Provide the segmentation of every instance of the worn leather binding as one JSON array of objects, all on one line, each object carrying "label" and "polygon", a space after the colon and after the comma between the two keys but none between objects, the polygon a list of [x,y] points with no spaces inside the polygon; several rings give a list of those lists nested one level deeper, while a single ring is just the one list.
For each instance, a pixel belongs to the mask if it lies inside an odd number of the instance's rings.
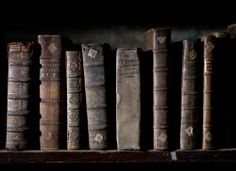
[{"label": "worn leather binding", "polygon": [[199,139],[198,135],[200,131],[198,123],[200,118],[199,114],[200,108],[200,89],[199,78],[201,70],[200,71],[201,58],[199,52],[200,44],[200,40],[184,40],[183,43],[182,74],[181,97],[181,119],[180,142],[180,149],[193,149],[197,148],[197,139]]},{"label": "worn leather binding", "polygon": [[213,143],[213,129],[212,118],[214,106],[213,105],[213,93],[215,93],[213,89],[214,84],[213,86],[214,63],[215,65],[214,58],[215,44],[217,40],[216,36],[210,35],[209,36],[205,36],[201,38],[204,43],[204,69],[203,98],[203,133],[202,148],[205,150],[214,148]]},{"label": "worn leather binding", "polygon": [[30,140],[29,133],[30,126],[29,125],[29,121],[31,112],[31,107],[30,100],[32,100],[30,94],[30,88],[32,80],[32,76],[31,72],[32,66],[34,59],[33,60],[34,54],[34,44],[30,42],[22,43],[24,42],[13,42],[8,44],[8,64],[9,68],[8,77],[8,94],[7,117],[7,122],[6,145],[6,149],[11,150],[20,150],[29,149],[29,144]]},{"label": "worn leather binding", "polygon": [[76,150],[81,148],[81,117],[82,113],[83,95],[82,96],[83,90],[83,84],[82,59],[81,51],[66,51],[66,64],[67,86],[67,149],[72,150]]},{"label": "worn leather binding", "polygon": [[41,46],[40,65],[41,63],[40,76],[40,82],[41,80],[40,89],[40,116],[41,114],[40,123],[40,129],[41,133],[40,140],[40,148],[43,150],[47,150],[60,149],[62,142],[61,143],[62,133],[62,91],[62,84],[61,80],[62,76],[62,37],[59,35],[38,35],[38,41]]},{"label": "worn leather binding", "polygon": [[108,149],[108,141],[107,137],[108,133],[107,108],[105,81],[104,52],[104,44],[98,44],[92,43],[90,44],[82,44],[82,50],[83,64],[85,83],[86,104],[87,110],[88,127],[89,141],[89,148],[95,150]]},{"label": "worn leather binding", "polygon": [[168,123],[167,119],[169,110],[169,96],[168,98],[169,90],[169,53],[170,39],[171,33],[170,29],[166,28],[157,28],[155,29],[151,29],[145,33],[145,40],[146,50],[153,50],[153,96],[154,126],[153,124],[154,130],[154,150],[165,150],[169,148],[168,141]]},{"label": "worn leather binding", "polygon": [[228,98],[225,92],[227,89],[225,87],[227,80],[224,78],[228,75],[224,75],[229,71],[224,67],[229,65],[228,61],[224,59],[230,55],[229,42],[229,34],[225,32],[215,32],[210,35],[201,37],[204,44],[204,66],[203,101],[203,132],[202,149],[207,150],[217,148],[223,145],[223,141],[227,141],[223,135],[222,131],[226,129],[224,127],[226,115],[222,116],[222,113],[228,110]]},{"label": "worn leather binding", "polygon": [[139,49],[132,49],[118,48],[116,55],[116,114],[117,139],[117,146],[119,150],[128,149],[140,150],[140,136],[141,108],[141,96],[140,73],[140,61],[139,57],[140,53]]}]

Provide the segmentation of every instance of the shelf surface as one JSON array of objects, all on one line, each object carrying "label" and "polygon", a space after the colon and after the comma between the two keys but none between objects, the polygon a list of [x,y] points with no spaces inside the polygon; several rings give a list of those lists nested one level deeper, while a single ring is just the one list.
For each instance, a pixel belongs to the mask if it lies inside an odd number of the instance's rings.
[{"label": "shelf surface", "polygon": [[200,150],[182,151],[179,150],[175,151],[121,151],[116,150],[100,151],[81,150],[71,151],[66,150],[48,151],[41,151],[37,150],[29,151],[6,151],[4,150],[0,151],[0,164],[6,164],[15,163],[19,164],[30,163],[38,163],[36,164],[45,163],[156,163],[177,162],[183,163],[187,162],[194,163],[202,162],[206,163],[211,162],[236,162],[236,149],[223,149],[219,150],[215,150],[205,151]]}]

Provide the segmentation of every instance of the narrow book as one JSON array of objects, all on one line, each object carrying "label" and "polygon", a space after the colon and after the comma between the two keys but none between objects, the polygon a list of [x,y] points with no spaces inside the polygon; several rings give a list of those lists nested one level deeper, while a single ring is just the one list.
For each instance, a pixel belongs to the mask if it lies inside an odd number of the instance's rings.
[{"label": "narrow book", "polygon": [[[221,116],[224,111],[222,107],[225,107],[225,102],[222,101],[223,98],[228,99],[223,95],[226,90],[225,89],[223,93],[223,87],[225,86],[222,82],[223,75],[222,74],[226,71],[222,71],[222,67],[227,63],[222,59],[226,59],[228,51],[228,34],[221,32],[216,32],[211,35],[203,36],[202,40],[204,44],[204,67],[203,100],[203,129],[202,150],[208,150],[216,148],[222,143],[222,133],[221,129],[225,129],[219,125],[224,124],[224,117]],[[221,119],[221,122],[218,120]],[[226,109],[227,111],[227,106]]]},{"label": "narrow book", "polygon": [[200,131],[199,127],[200,111],[200,99],[201,101],[200,94],[200,75],[201,71],[200,68],[201,63],[200,48],[202,48],[200,40],[196,39],[197,40],[183,40],[183,51],[182,70],[182,74],[181,97],[181,118],[180,145],[180,149],[193,149],[197,148],[197,139],[200,139],[199,133]]},{"label": "narrow book", "polygon": [[83,86],[82,65],[82,58],[81,51],[66,51],[66,64],[67,86],[67,149],[72,150],[76,150],[81,148],[81,119],[83,103]]},{"label": "narrow book", "polygon": [[40,65],[41,63],[40,76],[40,82],[41,80],[40,89],[40,113],[41,117],[40,122],[40,129],[41,133],[40,142],[40,146],[42,150],[53,150],[60,149],[62,144],[62,106],[63,108],[62,101],[62,65],[62,37],[59,35],[38,35],[38,41],[41,46]]},{"label": "narrow book", "polygon": [[168,136],[168,130],[169,124],[168,124],[169,102],[170,104],[169,95],[169,52],[171,33],[170,29],[164,28],[158,28],[154,29],[151,29],[145,33],[145,40],[146,50],[153,50],[153,110],[154,114],[153,119],[154,125],[153,123],[154,133],[153,137],[154,141],[154,150],[165,150],[169,148]]},{"label": "narrow book", "polygon": [[128,149],[139,150],[140,148],[140,136],[141,108],[141,102],[140,69],[140,59],[139,57],[140,53],[139,49],[132,49],[118,48],[116,55],[116,97],[117,95],[116,102],[116,115],[117,137],[117,149],[122,150]]},{"label": "narrow book", "polygon": [[104,44],[89,43],[91,44],[82,44],[82,50],[83,64],[85,84],[86,103],[87,113],[88,124],[89,144],[89,148],[93,150],[100,150],[108,148],[108,129],[107,108],[107,104],[105,75],[105,69],[104,65],[105,57]]},{"label": "narrow book", "polygon": [[13,42],[8,44],[8,64],[9,68],[8,77],[8,94],[7,117],[7,122],[6,145],[6,149],[11,150],[22,150],[29,149],[30,139],[30,116],[32,113],[32,101],[30,89],[32,90],[32,66],[34,59],[33,60],[34,54],[34,44],[30,42],[22,43],[24,42]]}]

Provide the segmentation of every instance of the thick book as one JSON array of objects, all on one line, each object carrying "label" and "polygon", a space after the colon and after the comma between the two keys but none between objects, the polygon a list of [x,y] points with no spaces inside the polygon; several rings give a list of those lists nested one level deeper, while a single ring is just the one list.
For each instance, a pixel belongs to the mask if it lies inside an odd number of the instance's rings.
[{"label": "thick book", "polygon": [[148,30],[145,34],[145,42],[146,50],[153,50],[153,113],[154,111],[153,120],[154,124],[153,125],[154,131],[153,129],[154,149],[157,150],[165,150],[169,148],[168,136],[168,126],[169,128],[168,120],[169,106],[170,102],[169,95],[169,79],[170,81],[169,74],[169,52],[171,37],[171,30],[167,28],[157,28]]},{"label": "thick book", "polygon": [[116,117],[117,139],[117,148],[120,150],[130,149],[135,150],[140,150],[140,135],[141,129],[140,125],[141,121],[141,100],[140,65],[140,49],[132,49],[118,48],[116,55]]},{"label": "thick book", "polygon": [[200,91],[201,87],[200,82],[201,84],[201,80],[202,70],[201,72],[202,59],[201,48],[203,48],[199,39],[194,40],[183,40],[183,48],[182,69],[182,73],[181,96],[181,112],[180,145],[180,149],[186,150],[187,149],[196,149],[199,144],[198,144],[200,137],[200,126],[199,128],[201,109],[201,93]]},{"label": "thick book", "polygon": [[67,149],[72,150],[77,150],[81,148],[81,134],[82,136],[81,130],[82,130],[81,126],[82,126],[81,122],[86,122],[80,119],[82,119],[83,105],[83,79],[82,60],[82,56],[81,51],[66,51],[66,65],[67,87]]},{"label": "thick book", "polygon": [[32,67],[34,60],[34,44],[30,42],[22,43],[24,42],[13,42],[8,44],[8,65],[9,67],[8,72],[8,93],[7,116],[6,149],[11,150],[22,150],[29,149],[31,140],[30,133],[30,120],[32,113],[32,101],[33,101],[30,90],[32,90]]},{"label": "thick book", "polygon": [[89,147],[90,149],[95,150],[108,149],[108,133],[107,98],[106,92],[105,71],[105,57],[104,44],[94,43],[88,44],[82,44],[83,69],[84,69],[85,90],[86,100],[87,117],[88,123]]},{"label": "thick book", "polygon": [[38,35],[38,41],[41,46],[40,65],[41,63],[40,74],[40,82],[41,80],[40,89],[40,116],[41,114],[40,123],[40,129],[41,133],[40,140],[40,148],[43,150],[53,150],[60,149],[62,145],[62,120],[63,116],[62,93],[62,73],[63,69],[62,46],[62,37],[59,35]]}]

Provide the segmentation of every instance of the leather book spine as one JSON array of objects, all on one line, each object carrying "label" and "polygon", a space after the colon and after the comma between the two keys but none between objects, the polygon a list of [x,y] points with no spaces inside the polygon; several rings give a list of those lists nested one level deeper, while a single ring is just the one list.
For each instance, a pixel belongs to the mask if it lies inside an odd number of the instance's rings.
[{"label": "leather book spine", "polygon": [[81,120],[83,99],[82,92],[83,87],[82,62],[82,58],[81,51],[66,51],[66,64],[67,86],[67,149],[72,150],[77,150],[81,148]]},{"label": "leather book spine", "polygon": [[181,118],[180,145],[180,149],[186,150],[187,149],[193,149],[197,148],[197,141],[196,141],[199,130],[200,131],[198,127],[198,122],[200,108],[199,107],[200,103],[199,102],[199,81],[199,69],[200,59],[198,51],[199,43],[201,43],[197,40],[184,40],[183,43],[182,74],[181,97]]},{"label": "leather book spine", "polygon": [[154,128],[153,132],[154,146],[154,150],[165,150],[169,148],[168,136],[168,129],[169,125],[168,125],[169,99],[169,61],[169,52],[171,34],[171,30],[167,28],[155,28],[150,30],[146,32],[145,37],[145,45],[147,50],[153,50],[153,110],[154,114],[153,118],[154,122],[153,126]]},{"label": "leather book spine", "polygon": [[29,141],[30,143],[29,131],[30,127],[29,122],[30,116],[32,112],[31,109],[30,100],[32,100],[30,94],[30,88],[32,80],[32,76],[31,72],[32,66],[34,59],[33,60],[34,55],[33,50],[34,44],[29,42],[24,43],[22,42],[13,42],[8,44],[8,64],[9,68],[8,77],[8,94],[7,117],[7,122],[6,145],[6,149],[11,150],[22,150],[29,149]]},{"label": "leather book spine", "polygon": [[104,57],[105,59],[104,52],[104,44],[96,44],[90,43],[92,44],[82,44],[82,50],[83,64],[85,83],[86,104],[87,110],[88,127],[89,141],[89,148],[93,150],[99,150],[108,148],[108,141],[107,137],[108,133],[107,109],[106,91],[105,84],[105,76]]},{"label": "leather book spine", "polygon": [[62,76],[62,37],[59,35],[38,35],[38,41],[41,46],[40,65],[41,63],[40,74],[40,82],[41,80],[40,89],[40,116],[41,114],[40,123],[40,129],[41,133],[40,140],[40,148],[43,150],[55,150],[61,148],[62,140],[62,91],[62,80],[61,82]]},{"label": "leather book spine", "polygon": [[213,87],[214,67],[215,62],[214,55],[216,39],[216,37],[212,35],[208,36],[201,37],[204,43],[204,75],[203,82],[204,80],[203,87],[203,134],[202,147],[204,150],[213,149],[213,137],[214,139],[213,130],[213,118],[212,120],[214,107],[213,104],[213,98],[214,91]]},{"label": "leather book spine", "polygon": [[119,150],[131,149],[132,150],[140,150],[140,134],[141,130],[140,126],[141,118],[141,100],[140,69],[140,56],[139,58],[140,53],[139,49],[132,49],[118,48],[116,55],[116,116],[117,138],[117,146]]}]

